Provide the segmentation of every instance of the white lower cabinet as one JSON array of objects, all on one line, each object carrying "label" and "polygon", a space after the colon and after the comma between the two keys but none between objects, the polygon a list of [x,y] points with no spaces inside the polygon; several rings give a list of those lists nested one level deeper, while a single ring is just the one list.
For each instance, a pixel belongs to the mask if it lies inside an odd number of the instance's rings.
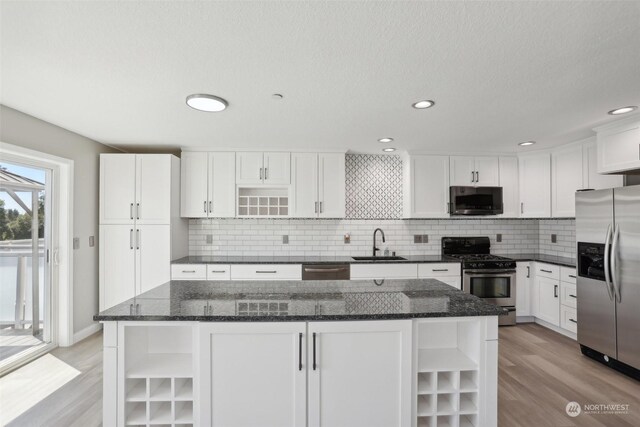
[{"label": "white lower cabinet", "polygon": [[310,322],[308,326],[308,369],[309,427],[332,427],[336,426],[365,427],[411,426],[411,368],[412,328],[411,319],[390,321],[336,322]]},{"label": "white lower cabinet", "polygon": [[413,264],[396,263],[394,264],[352,264],[350,268],[351,280],[362,279],[403,279],[412,278],[414,279],[418,277],[418,264]]},{"label": "white lower cabinet", "polygon": [[577,333],[577,308],[568,307],[564,305],[561,305],[560,310],[561,315],[560,316],[560,326],[564,329],[569,331],[573,333]]},{"label": "white lower cabinet", "polygon": [[238,427],[242,426],[285,427],[305,426],[306,422],[307,358],[305,348],[307,326],[305,322],[283,322],[279,323],[213,323],[201,324],[201,348],[200,361],[202,384],[200,389],[201,409],[200,420],[202,426]]},{"label": "white lower cabinet", "polygon": [[538,318],[555,326],[560,326],[559,317],[559,310],[560,306],[559,301],[559,282],[560,281],[541,276],[536,277],[537,297],[536,312],[533,314]]},{"label": "white lower cabinet", "polygon": [[519,317],[531,316],[531,284],[532,272],[530,262],[518,262],[516,265],[516,316]]}]

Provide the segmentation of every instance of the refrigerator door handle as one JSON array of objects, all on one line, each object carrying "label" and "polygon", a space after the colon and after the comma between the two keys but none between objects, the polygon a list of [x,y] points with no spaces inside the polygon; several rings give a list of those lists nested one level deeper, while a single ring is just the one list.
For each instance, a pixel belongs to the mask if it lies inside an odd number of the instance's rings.
[{"label": "refrigerator door handle", "polygon": [[621,301],[621,296],[620,287],[617,279],[616,264],[617,247],[618,243],[620,229],[619,225],[616,225],[613,234],[613,239],[611,247],[611,262],[610,260],[611,268],[611,278],[613,286],[615,298],[619,304]]},{"label": "refrigerator door handle", "polygon": [[610,255],[609,257],[610,250],[609,252],[610,247],[612,231],[612,226],[613,225],[609,224],[607,229],[606,236],[604,252],[604,265],[605,281],[608,293],[610,300],[614,300],[615,296],[614,292],[612,288],[612,284],[610,274],[610,267],[609,263]]}]

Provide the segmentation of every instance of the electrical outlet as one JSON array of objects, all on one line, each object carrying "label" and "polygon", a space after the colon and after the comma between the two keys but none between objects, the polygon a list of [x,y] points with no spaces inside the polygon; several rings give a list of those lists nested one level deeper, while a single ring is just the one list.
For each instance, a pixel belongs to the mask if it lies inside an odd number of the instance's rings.
[{"label": "electrical outlet", "polygon": [[289,242],[289,236],[287,235],[283,235],[282,238],[282,243],[284,244],[288,244]]},{"label": "electrical outlet", "polygon": [[551,242],[553,243],[557,243],[557,235],[555,234],[551,234]]},{"label": "electrical outlet", "polygon": [[94,247],[95,245],[95,237],[93,236],[89,236],[89,247]]},{"label": "electrical outlet", "polygon": [[78,237],[74,237],[73,240],[73,249],[76,250],[80,248],[80,239]]},{"label": "electrical outlet", "polygon": [[211,234],[207,234],[206,237],[206,244],[213,244],[213,235]]},{"label": "electrical outlet", "polygon": [[496,242],[502,242],[502,234],[496,234]]},{"label": "electrical outlet", "polygon": [[346,233],[344,236],[344,244],[350,244],[351,237],[349,233]]},{"label": "electrical outlet", "polygon": [[423,236],[421,235],[414,235],[414,244],[419,244],[423,242]]}]

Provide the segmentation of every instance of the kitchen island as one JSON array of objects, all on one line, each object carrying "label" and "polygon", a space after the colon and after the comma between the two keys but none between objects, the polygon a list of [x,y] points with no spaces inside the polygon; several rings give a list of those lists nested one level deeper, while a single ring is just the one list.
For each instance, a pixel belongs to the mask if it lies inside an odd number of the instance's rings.
[{"label": "kitchen island", "polygon": [[172,281],[98,314],[94,319],[104,323],[104,426],[293,426],[405,426],[497,426],[497,318],[504,310],[433,279],[402,280],[300,281]]}]

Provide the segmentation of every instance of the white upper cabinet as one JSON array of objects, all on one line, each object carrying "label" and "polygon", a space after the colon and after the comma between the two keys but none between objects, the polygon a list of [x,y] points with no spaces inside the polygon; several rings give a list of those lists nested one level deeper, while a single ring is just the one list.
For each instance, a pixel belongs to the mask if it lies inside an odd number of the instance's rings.
[{"label": "white upper cabinet", "polygon": [[499,157],[476,157],[475,161],[476,181],[475,186],[500,186],[499,161]]},{"label": "white upper cabinet", "polygon": [[198,218],[207,217],[208,211],[208,158],[206,153],[196,152],[182,152],[181,157],[181,216],[189,218]]},{"label": "white upper cabinet", "polygon": [[135,185],[136,177],[136,154],[102,154],[100,157],[100,224],[132,224],[134,221],[134,212],[136,200],[136,189]]},{"label": "white upper cabinet", "polygon": [[291,182],[290,162],[291,158],[289,152],[240,152],[236,154],[236,185],[258,184],[287,185]]},{"label": "white upper cabinet", "polygon": [[307,218],[316,217],[318,213],[318,155],[315,153],[292,153],[291,158],[291,168],[292,186],[290,206],[292,217],[300,217]]},{"label": "white upper cabinet", "polygon": [[590,140],[585,143],[583,154],[584,158],[583,167],[583,181],[585,188],[596,190],[603,189],[620,187],[623,186],[623,175],[610,175],[597,173],[597,147],[596,138],[590,138]]},{"label": "white upper cabinet", "polygon": [[318,185],[319,217],[330,218],[341,218],[345,216],[345,153],[322,153],[318,155]]},{"label": "white upper cabinet", "polygon": [[167,190],[171,188],[172,183],[171,172],[170,174],[172,157],[161,154],[136,155],[136,204],[134,209],[137,223],[142,224],[169,224],[171,212],[171,191]]},{"label": "white upper cabinet", "polygon": [[575,192],[584,188],[583,181],[583,148],[582,144],[578,144],[554,150],[551,157],[552,167],[552,217],[575,217]]},{"label": "white upper cabinet", "polygon": [[235,217],[235,153],[231,152],[219,152],[217,153],[209,153],[208,159],[209,165],[209,183],[208,185],[209,217]]},{"label": "white upper cabinet", "polygon": [[450,186],[475,186],[475,158],[466,156],[450,156]]},{"label": "white upper cabinet", "polygon": [[481,157],[459,156],[450,156],[450,186],[499,186],[500,182],[499,167],[499,157]]},{"label": "white upper cabinet", "polygon": [[640,118],[636,116],[594,129],[597,133],[597,173],[619,173],[640,168]]},{"label": "white upper cabinet", "polygon": [[551,161],[549,153],[525,155],[519,157],[519,164],[518,166],[519,174],[520,217],[539,218],[551,216]]},{"label": "white upper cabinet", "polygon": [[341,153],[292,153],[291,158],[291,216],[309,218],[315,217],[334,218],[344,217],[345,213],[345,155]]},{"label": "white upper cabinet", "polygon": [[403,192],[404,218],[438,218],[449,216],[449,156],[441,156],[417,155],[410,157],[405,163]]},{"label": "white upper cabinet", "polygon": [[287,185],[291,183],[290,168],[290,153],[286,152],[268,152],[264,154],[264,184],[270,184]]},{"label": "white upper cabinet", "polygon": [[515,218],[519,217],[519,188],[518,184],[519,180],[518,167],[518,161],[517,157],[499,157],[499,167],[500,183],[502,184],[503,192],[503,212],[502,217]]},{"label": "white upper cabinet", "polygon": [[245,184],[262,184],[264,179],[263,154],[262,152],[244,152],[236,154],[236,185]]},{"label": "white upper cabinet", "polygon": [[235,217],[235,152],[217,152],[213,153],[193,152],[182,152],[181,204],[181,216],[191,218],[224,217]]}]

